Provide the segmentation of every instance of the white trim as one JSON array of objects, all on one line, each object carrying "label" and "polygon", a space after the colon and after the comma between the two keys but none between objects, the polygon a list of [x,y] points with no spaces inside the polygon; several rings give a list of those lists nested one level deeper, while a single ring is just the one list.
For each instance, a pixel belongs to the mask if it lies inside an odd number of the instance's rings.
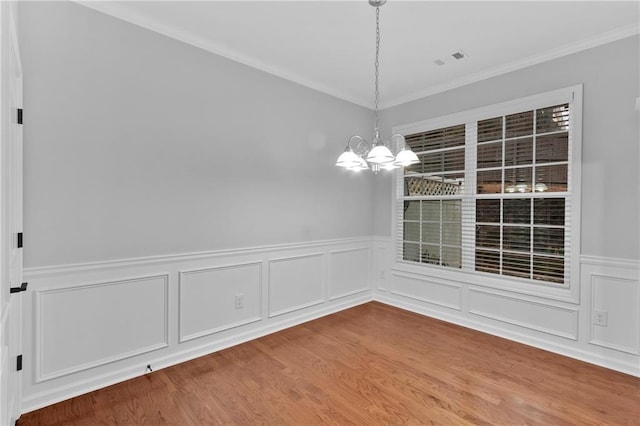
[{"label": "white trim", "polygon": [[326,254],[323,252],[319,253],[315,252],[313,253],[296,255],[284,257],[280,257],[269,259],[268,264],[268,287],[269,285],[268,297],[266,297],[268,306],[267,311],[267,317],[272,318],[321,304],[327,300],[325,296],[326,286],[326,281],[323,275],[321,282],[323,295],[321,299],[317,299],[298,305],[293,306],[276,311],[272,311],[271,306],[271,265],[275,263],[284,263],[288,261],[306,258],[320,258],[322,262],[322,266],[323,274],[325,274],[325,265],[324,265]]},{"label": "white trim", "polygon": [[206,272],[211,271],[229,269],[236,269],[241,267],[250,266],[256,265],[262,267],[262,261],[253,261],[251,262],[237,262],[226,264],[190,269],[181,269],[178,271],[180,276],[196,273]]},{"label": "white trim", "polygon": [[[35,327],[36,333],[34,350],[35,361],[34,363],[35,369],[34,382],[38,383],[73,374],[82,371],[131,358],[143,354],[165,348],[169,346],[168,336],[169,320],[169,273],[163,273],[115,280],[98,282],[34,292],[34,299]],[[151,279],[163,278],[164,294],[164,340],[155,344],[96,360],[72,367],[44,374],[42,362],[44,358],[42,336],[42,325],[43,321],[42,314],[43,305],[42,300],[43,296],[50,293],[62,293],[94,288],[121,285],[151,280]]]},{"label": "white trim", "polygon": [[327,253],[330,254],[330,255],[344,253],[354,251],[369,250],[370,247],[366,246],[368,247],[357,247],[342,249],[331,250]]},{"label": "white trim", "polygon": [[329,299],[331,301],[335,301],[335,300],[367,292],[371,293],[371,288],[367,287],[369,288],[366,288],[354,290],[331,296]]},{"label": "white trim", "polygon": [[[590,320],[596,308],[596,282],[597,278],[606,279],[610,281],[625,282],[633,286],[634,295],[633,293],[634,305],[638,308],[632,313],[633,319],[630,324],[640,328],[640,283],[638,278],[631,278],[616,276],[611,274],[597,273],[590,274],[591,297],[590,310]],[[625,346],[610,342],[603,341],[596,338],[595,328],[600,327],[591,320],[589,323],[589,343],[606,348],[628,353],[634,355],[640,355],[640,336],[636,335],[634,341],[634,345]]]},{"label": "white trim", "polygon": [[31,278],[50,277],[56,275],[71,274],[115,268],[122,268],[156,264],[163,264],[182,261],[188,261],[236,255],[254,255],[278,251],[304,249],[318,247],[327,247],[335,245],[346,245],[358,243],[371,244],[371,237],[355,237],[349,238],[308,242],[290,243],[239,248],[197,252],[162,255],[135,258],[111,260],[60,265],[24,268],[24,272]]},{"label": "white trim", "polygon": [[[99,364],[88,366],[73,373],[40,383],[36,379],[36,368],[26,370],[23,374],[25,383],[24,410],[33,409],[143,374],[147,364],[153,365],[154,370],[165,361],[171,365],[280,330],[322,316],[372,300],[372,292],[369,287],[370,279],[372,236],[297,243],[183,254],[49,267],[33,268],[26,272],[35,296],[26,300],[27,327],[24,334],[28,353],[36,353],[37,335],[41,330],[36,318],[39,303],[35,300],[37,292],[54,292],[67,287],[74,289],[117,281],[124,277],[168,276],[168,295],[165,300],[168,322],[163,320],[168,343],[158,350],[119,354],[120,359],[101,359]],[[187,273],[247,266],[258,265],[261,271],[256,274],[261,283],[255,283],[259,289],[259,318],[252,312],[249,319],[232,317],[221,329],[207,330],[202,334],[181,335],[179,278]],[[296,306],[289,314],[269,318],[269,264],[299,258],[315,258],[319,256],[322,260],[322,302],[306,307]],[[363,288],[340,295],[340,300],[329,301],[330,253],[338,254],[352,251],[362,251],[367,263],[362,265],[364,270]],[[338,273],[352,273],[352,266],[345,264],[346,270]]]},{"label": "white trim", "polygon": [[262,317],[258,315],[257,317],[253,317],[243,320],[227,324],[199,332],[188,335],[183,335],[182,330],[180,330],[179,343],[183,343],[200,338],[235,328],[241,327],[247,325],[260,321],[261,321]]},{"label": "white trim", "polygon": [[305,258],[316,257],[322,257],[326,254],[323,252],[311,252],[313,253],[295,255],[289,256],[282,256],[274,257],[269,259],[269,264],[274,263],[281,263],[293,260]]},{"label": "white trim", "polygon": [[569,339],[577,341],[578,337],[578,309],[574,307],[568,307],[557,304],[542,303],[528,298],[517,297],[513,295],[506,294],[503,292],[494,291],[470,287],[468,293],[484,294],[502,298],[519,302],[523,302],[542,307],[570,313],[575,315],[575,319],[573,322],[573,329],[571,333],[565,333],[560,331],[539,326],[530,322],[519,321],[477,309],[471,308],[467,311],[472,314],[514,325]]},{"label": "white trim", "polygon": [[582,94],[583,84],[579,84],[571,86],[493,104],[489,104],[479,107],[440,116],[432,117],[427,119],[400,125],[396,125],[392,127],[392,133],[408,134],[432,130],[439,128],[460,125],[469,121],[476,121],[491,118],[497,115],[506,115],[523,110],[542,108],[553,104],[579,102],[582,106],[582,96],[578,100],[577,96]]},{"label": "white trim", "polygon": [[328,280],[327,291],[327,296],[329,301],[333,301],[342,298],[365,292],[371,292],[373,287],[371,278],[372,274],[372,243],[364,247],[355,247],[342,249],[328,250],[327,253],[327,259],[329,263],[329,273],[328,277],[330,278],[332,274],[333,263],[332,262],[332,256],[349,252],[361,251],[365,251],[367,255],[367,267],[365,271],[367,277],[368,287],[354,290],[342,293],[334,294],[332,292],[332,283],[330,279]]},{"label": "white trim", "polygon": [[[170,257],[135,259],[110,263],[110,267],[81,264],[78,270],[68,269],[65,275],[61,275],[59,268],[49,268],[53,274],[46,276],[47,268],[38,268],[38,277],[31,277],[36,291],[56,291],[58,286],[78,288],[88,282],[113,282],[110,277],[133,274],[140,276],[169,276],[169,348],[134,356],[128,359],[76,373],[66,377],[40,384],[33,384],[33,373],[27,369],[23,374],[27,385],[23,408],[24,413],[29,411],[144,374],[145,367],[148,363],[156,370],[198,357],[373,300],[467,327],[634,375],[639,376],[638,357],[628,353],[589,344],[588,328],[583,328],[588,315],[588,300],[578,307],[546,300],[543,296],[529,297],[513,289],[507,291],[483,287],[474,291],[494,292],[515,299],[558,308],[568,312],[578,311],[579,341],[542,330],[532,330],[509,319],[499,323],[468,313],[468,296],[471,286],[467,279],[449,280],[440,271],[433,277],[411,271],[393,273],[411,278],[433,281],[459,291],[461,308],[443,307],[417,295],[394,295],[389,292],[381,293],[375,287],[354,291],[349,298],[330,301],[293,311],[287,315],[269,318],[267,304],[269,259],[281,260],[318,255],[322,246],[324,279],[323,286],[326,297],[330,282],[330,254],[359,250],[369,250],[368,283],[373,286],[375,269],[382,265],[371,256],[375,246],[385,247],[390,257],[392,238],[382,236],[373,236],[366,238],[335,240],[334,246],[326,242],[314,242],[295,245],[297,251],[282,253],[277,245],[273,252],[261,251],[261,256],[245,256],[242,249],[233,249],[234,257],[217,259],[215,269],[250,264],[261,264],[262,321],[188,342],[178,343],[177,280],[179,271],[198,271],[211,269],[211,261],[215,256],[206,257],[199,253],[192,258],[181,255]],[[581,260],[608,267],[619,264],[625,267],[619,272],[607,272],[606,276],[636,276],[639,262],[582,255]],[[394,291],[393,276],[389,267],[388,283],[389,291]],[[167,264],[167,258],[176,259],[174,265]],[[29,330],[36,330],[35,324],[29,324]],[[345,241],[356,246],[344,247]],[[35,310],[27,318],[35,318]],[[33,298],[24,302],[32,303]]]},{"label": "white trim", "polygon": [[602,352],[585,350],[576,345],[563,344],[507,329],[453,314],[431,309],[407,300],[402,300],[383,294],[376,294],[376,301],[400,308],[409,311],[489,334],[565,356],[635,376],[640,378],[640,370],[637,361],[627,362],[621,359],[615,359]]},{"label": "white trim", "polygon": [[78,4],[154,32],[196,47],[225,58],[275,76],[301,85],[328,95],[369,109],[373,108],[372,102],[349,94],[287,70],[261,61],[207,39],[198,36],[190,32],[166,25],[155,19],[133,12],[117,2],[101,1],[83,1],[73,0]]},{"label": "white trim", "polygon": [[[178,352],[167,355],[158,353],[144,361],[153,366],[156,371],[237,345],[319,318],[372,301],[371,294],[344,301],[310,311],[302,312],[296,316],[284,318],[269,324],[217,340],[193,347],[185,348]],[[91,377],[31,395],[24,399],[22,404],[23,414],[55,403],[146,374],[139,365],[131,365],[101,374],[96,374]]]},{"label": "white trim", "polygon": [[[570,220],[566,226],[565,239],[570,238],[571,244],[567,251],[568,263],[565,267],[569,277],[568,282],[558,285],[496,274],[483,273],[467,269],[457,269],[406,262],[399,259],[398,252],[401,243],[398,234],[402,221],[400,208],[404,198],[399,194],[402,190],[404,176],[398,173],[395,176],[395,183],[392,187],[392,218],[391,223],[393,244],[392,249],[392,270],[411,272],[428,276],[440,275],[455,281],[528,294],[578,304],[580,297],[580,220],[582,117],[582,100],[583,84],[568,87],[445,115],[402,125],[393,126],[392,132],[405,135],[465,124],[473,124],[480,120],[563,103],[570,103],[569,164],[568,168],[570,187],[568,195]],[[467,199],[477,197],[476,194],[463,194]],[[471,155],[465,155],[465,167],[470,159]],[[492,194],[497,198],[503,198],[504,194]],[[465,185],[465,190],[474,185],[472,181],[470,185]],[[462,241],[463,250],[467,245]],[[533,198],[538,197],[534,194],[529,194]],[[462,225],[464,231],[465,225],[464,219]],[[465,150],[469,153],[469,147]]]},{"label": "white trim", "polygon": [[269,310],[268,314],[268,318],[272,318],[280,316],[296,311],[319,305],[325,302],[324,296],[322,299],[318,299],[302,304],[290,307],[277,311],[272,312]]},{"label": "white trim", "polygon": [[249,266],[258,266],[258,280],[259,296],[262,300],[262,273],[263,261],[257,261],[255,262],[250,262],[236,263],[225,265],[183,270],[178,270],[178,343],[182,343],[230,329],[253,323],[261,320],[263,315],[261,306],[259,307],[260,311],[258,316],[245,319],[188,335],[184,334],[183,326],[184,322],[183,317],[183,307],[182,302],[183,296],[182,292],[184,284],[183,277],[188,275],[220,270],[238,269]]},{"label": "white trim", "polygon": [[605,267],[611,267],[625,269],[635,270],[640,272],[640,260],[632,259],[610,258],[600,256],[586,255],[580,255],[580,263],[584,265],[589,265]]},{"label": "white trim", "polygon": [[[146,29],[155,32],[256,69],[326,94],[355,104],[370,109],[375,108],[371,100],[357,97],[273,65],[263,62],[234,50],[186,31],[175,28],[143,15],[131,11],[116,2],[100,1],[85,1],[73,0],[75,3]],[[639,34],[638,25],[631,24],[585,39],[502,65],[442,84],[436,85],[408,95],[393,98],[380,104],[381,110],[494,77],[596,47]]]},{"label": "white trim", "polygon": [[414,273],[403,271],[399,271],[393,270],[392,275],[411,279],[415,279],[428,282],[431,284],[447,287],[457,290],[458,296],[457,304],[450,304],[432,299],[428,299],[393,289],[389,290],[389,293],[412,299],[439,306],[459,311],[462,311],[462,293],[463,285],[458,283],[448,282],[437,278],[425,280],[425,277]]},{"label": "white trim", "polygon": [[482,287],[539,297],[551,300],[576,304],[580,301],[574,297],[564,288],[560,288],[542,283],[536,283],[534,288],[529,282],[521,282],[510,277],[506,277],[493,274],[469,271],[456,270],[444,267],[425,265],[415,265],[408,262],[402,262],[398,261],[392,269],[392,274],[397,275],[404,273],[410,273],[423,280],[431,280],[435,278],[443,278],[461,284],[475,285]]},{"label": "white trim", "polygon": [[372,246],[371,272],[372,270],[372,284],[375,291],[388,291],[387,284],[386,284],[390,278],[390,271],[387,266],[388,264],[387,260],[389,258],[387,245],[375,239]]},{"label": "white trim", "polygon": [[381,104],[380,109],[385,109],[458,88],[466,85],[485,80],[552,60],[627,38],[638,35],[640,31],[637,24],[631,24],[596,36],[569,44],[535,55],[502,65],[461,78],[438,85],[430,87],[424,90],[416,92],[406,96],[397,97]]}]

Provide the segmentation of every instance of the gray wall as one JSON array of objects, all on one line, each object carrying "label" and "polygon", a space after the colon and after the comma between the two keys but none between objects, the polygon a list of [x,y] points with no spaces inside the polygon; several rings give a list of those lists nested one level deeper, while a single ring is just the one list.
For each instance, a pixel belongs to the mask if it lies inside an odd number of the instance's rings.
[{"label": "gray wall", "polygon": [[[369,235],[391,235],[391,180],[386,174],[350,176],[332,166],[348,135],[370,133],[372,112],[69,2],[20,3],[20,38],[24,72],[25,142],[25,267],[31,267]],[[638,37],[632,37],[384,110],[381,115],[383,134],[389,134],[391,127],[576,84],[584,83],[582,211],[582,254],[633,259],[639,258],[638,118],[634,100],[639,96]]]},{"label": "gray wall", "polygon": [[[639,81],[639,37],[635,36],[472,84],[384,110],[382,114],[382,130],[389,133],[391,127],[431,118],[582,83],[584,84],[583,105],[582,229],[582,254],[626,259],[638,259],[640,255],[638,239],[640,235],[639,184],[639,114],[635,107],[636,99],[640,94]],[[391,180],[377,178],[376,182],[374,231],[376,235],[389,236],[391,229]]]},{"label": "gray wall", "polygon": [[69,2],[34,3],[26,2],[19,4],[21,50],[24,70],[25,146],[24,195],[25,267],[34,267],[147,256],[372,235],[373,181],[367,176],[348,176],[333,166],[349,135],[370,131],[372,112]]}]

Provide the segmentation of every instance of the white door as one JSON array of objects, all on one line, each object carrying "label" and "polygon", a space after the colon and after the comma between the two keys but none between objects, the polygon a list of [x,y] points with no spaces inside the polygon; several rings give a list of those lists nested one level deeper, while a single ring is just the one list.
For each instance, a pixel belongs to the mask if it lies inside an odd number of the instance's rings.
[{"label": "white door", "polygon": [[22,108],[22,71],[18,48],[16,23],[17,3],[0,1],[0,41],[1,45],[0,90],[0,253],[0,418],[0,425],[13,425],[19,416],[21,408],[21,376],[18,370],[18,358],[22,350],[21,331],[22,300],[26,292],[19,291],[11,293],[12,288],[20,288],[22,284],[22,251],[18,243],[18,233],[22,233],[22,127],[18,122],[18,108]]}]

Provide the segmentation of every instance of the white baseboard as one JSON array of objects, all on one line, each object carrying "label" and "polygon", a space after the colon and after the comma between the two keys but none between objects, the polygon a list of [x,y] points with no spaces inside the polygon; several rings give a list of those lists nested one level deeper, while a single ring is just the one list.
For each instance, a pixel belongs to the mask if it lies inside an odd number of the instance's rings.
[{"label": "white baseboard", "polygon": [[[152,356],[148,358],[148,363],[156,371],[188,361],[286,329],[301,324],[347,309],[372,301],[370,293],[344,301],[302,312],[295,316],[279,320],[230,337],[164,356]],[[115,384],[147,374],[139,364],[115,369],[104,374],[80,381],[74,382],[46,391],[31,395],[22,401],[22,414],[32,411]]]},{"label": "white baseboard", "polygon": [[[638,262],[585,256],[581,268],[581,299],[579,304],[556,302],[504,291],[483,290],[484,299],[470,298],[479,292],[470,285],[435,278],[429,283],[425,277],[391,273],[390,240],[378,237],[370,237],[189,254],[25,270],[31,292],[25,297],[24,352],[27,356],[23,373],[23,413],[145,374],[147,363],[156,370],[196,358],[373,300],[625,373],[640,377],[640,324],[627,324],[620,330],[619,305],[639,318]],[[72,336],[66,336],[67,329],[50,321],[49,315],[69,315],[66,319],[89,318],[92,314],[79,312],[79,307],[102,301],[105,295],[115,300],[119,316],[134,320],[139,306],[157,319],[146,318],[133,329],[134,339],[150,338],[150,343],[167,342],[156,349],[141,351],[137,345],[145,342],[127,340],[108,315],[91,323],[104,345],[91,353],[82,343],[82,326],[72,330]],[[609,310],[610,328],[593,328],[590,314],[594,308]],[[121,298],[138,298],[123,308],[118,305],[120,294],[110,294],[99,289],[122,292]],[[239,293],[244,294],[244,310],[234,310],[233,299]],[[153,304],[144,285],[146,281],[156,292]],[[67,338],[70,348],[57,346],[57,338]]]},{"label": "white baseboard", "polygon": [[155,370],[205,355],[369,301],[372,297],[370,280],[372,238],[366,237],[176,255],[27,269],[24,276],[30,283],[24,302],[23,350],[24,354],[22,413],[26,412],[144,374],[148,363]]},{"label": "white baseboard", "polygon": [[640,378],[640,365],[634,361],[626,362],[596,353],[583,350],[567,345],[563,345],[547,340],[534,337],[530,335],[491,325],[481,321],[474,321],[459,315],[453,315],[432,309],[422,304],[413,303],[409,300],[405,300],[393,295],[379,293],[374,296],[373,300],[402,309],[478,331],[496,336],[565,356],[635,376]]}]

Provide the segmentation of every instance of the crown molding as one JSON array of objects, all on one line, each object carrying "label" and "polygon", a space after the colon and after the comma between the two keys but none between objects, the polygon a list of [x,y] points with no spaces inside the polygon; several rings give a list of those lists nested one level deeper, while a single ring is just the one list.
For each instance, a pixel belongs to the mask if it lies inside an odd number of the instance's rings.
[{"label": "crown molding", "polygon": [[373,110],[372,102],[355,97],[315,81],[255,59],[196,35],[188,31],[184,31],[164,24],[157,20],[129,10],[119,2],[80,0],[71,0],[75,3],[113,17],[193,46],[261,71],[320,92],[325,94]]},{"label": "crown molding", "polygon": [[619,40],[640,34],[640,26],[632,24],[592,37],[572,43],[535,55],[530,56],[520,60],[496,67],[439,85],[433,86],[422,91],[405,96],[395,98],[390,101],[381,104],[380,108],[384,109],[388,108],[467,85],[528,67],[572,54]]},{"label": "crown molding", "polygon": [[[373,103],[369,100],[358,98],[318,82],[250,57],[189,32],[177,29],[156,20],[130,10],[119,2],[80,0],[71,0],[78,4],[146,29],[163,35],[256,69],[345,101],[370,109],[374,109]],[[495,67],[461,78],[427,88],[409,95],[397,97],[380,104],[379,109],[385,109],[494,77],[602,45],[640,34],[640,25],[632,24],[602,34],[562,46],[503,65]]]}]

